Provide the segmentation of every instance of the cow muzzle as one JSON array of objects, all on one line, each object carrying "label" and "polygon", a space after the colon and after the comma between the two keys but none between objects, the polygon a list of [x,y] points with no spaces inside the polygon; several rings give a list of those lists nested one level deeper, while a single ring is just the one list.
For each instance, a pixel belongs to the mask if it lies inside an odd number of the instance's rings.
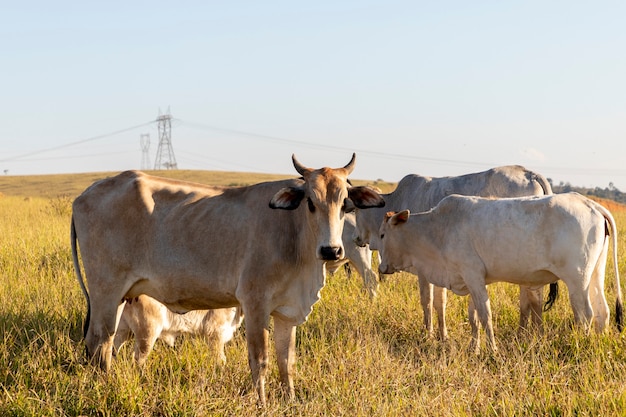
[{"label": "cow muzzle", "polygon": [[383,262],[379,264],[378,270],[379,274],[384,275],[389,275],[395,273],[393,272],[397,272],[388,264],[389,263]]},{"label": "cow muzzle", "polygon": [[318,256],[321,260],[328,261],[334,261],[339,260],[344,258],[344,250],[342,246],[321,246],[318,252]]}]

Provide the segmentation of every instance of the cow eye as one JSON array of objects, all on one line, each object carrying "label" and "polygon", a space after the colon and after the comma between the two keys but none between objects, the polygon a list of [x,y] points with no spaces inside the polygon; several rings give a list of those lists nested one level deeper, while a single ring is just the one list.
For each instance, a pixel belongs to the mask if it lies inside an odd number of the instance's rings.
[{"label": "cow eye", "polygon": [[307,198],[307,201],[309,210],[311,213],[315,212],[315,207],[311,199],[309,198]]},{"label": "cow eye", "polygon": [[385,234],[381,234],[380,237],[381,240],[384,238]]}]

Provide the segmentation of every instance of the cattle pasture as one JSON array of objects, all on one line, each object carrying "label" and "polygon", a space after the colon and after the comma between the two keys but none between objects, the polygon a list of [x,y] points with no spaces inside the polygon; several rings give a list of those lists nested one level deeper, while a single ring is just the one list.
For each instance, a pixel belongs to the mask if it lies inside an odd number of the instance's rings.
[{"label": "cattle pasture", "polygon": [[[492,356],[486,352],[477,357],[469,352],[470,328],[467,318],[467,298],[449,294],[447,313],[449,341],[446,345],[425,336],[416,277],[406,273],[393,274],[379,287],[377,299],[373,303],[364,291],[360,277],[347,278],[342,267],[329,278],[307,322],[298,327],[296,401],[289,403],[280,398],[278,370],[271,352],[267,409],[264,414],[285,416],[370,415],[408,416],[421,415],[626,415],[626,332],[617,335],[614,320],[614,273],[611,265],[606,266],[606,292],[612,315],[608,333],[587,335],[570,328],[573,317],[564,284],[554,309],[544,314],[545,334],[517,337],[519,286],[498,283],[489,287],[499,354]],[[180,337],[173,349],[158,341],[143,370],[135,365],[131,342],[121,350],[108,375],[86,362],[82,330],[87,307],[73,270],[69,237],[70,212],[62,207],[94,180],[91,174],[84,179],[63,177],[64,185],[54,184],[58,176],[41,179],[39,188],[33,186],[29,199],[19,187],[3,187],[12,177],[1,178],[0,217],[0,416],[54,416],[254,415],[258,413],[256,393],[252,387],[244,337],[245,323],[226,348],[227,365],[218,367],[216,355],[200,338]],[[618,249],[622,288],[626,294],[626,212],[621,205],[610,206],[618,227]],[[243,173],[240,180],[229,179],[224,185],[255,183]],[[72,198],[61,197],[49,191],[58,189]]]}]

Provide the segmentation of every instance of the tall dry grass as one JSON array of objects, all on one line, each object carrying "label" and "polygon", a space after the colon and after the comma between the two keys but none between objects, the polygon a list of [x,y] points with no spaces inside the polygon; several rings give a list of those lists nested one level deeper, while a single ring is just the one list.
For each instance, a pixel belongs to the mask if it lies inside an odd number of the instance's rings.
[{"label": "tall dry grass", "polygon": [[[74,274],[70,256],[68,199],[60,198],[29,198],[6,196],[0,199],[0,416],[203,416],[207,415],[356,416],[385,415],[397,416],[542,415],[558,416],[581,415],[626,415],[626,334],[617,334],[613,319],[608,333],[587,335],[570,328],[572,316],[564,286],[554,309],[545,314],[545,333],[517,335],[517,286],[496,283],[490,287],[499,355],[483,354],[477,357],[468,352],[470,330],[467,320],[467,298],[450,295],[448,310],[450,341],[445,344],[424,335],[416,278],[408,274],[396,274],[380,285],[379,298],[372,303],[364,292],[359,277],[347,277],[343,271],[328,277],[321,299],[306,323],[298,327],[296,389],[296,402],[287,402],[281,398],[277,368],[272,361],[268,390],[270,396],[267,410],[258,410],[247,361],[244,333],[246,325],[226,347],[227,365],[218,368],[215,354],[200,340],[182,337],[174,350],[158,343],[143,370],[134,365],[130,345],[123,349],[108,375],[86,363],[81,329],[87,308]],[[613,210],[619,227],[620,270],[625,276],[626,232],[626,212]],[[614,314],[614,273],[611,265],[607,266],[606,292]]]}]

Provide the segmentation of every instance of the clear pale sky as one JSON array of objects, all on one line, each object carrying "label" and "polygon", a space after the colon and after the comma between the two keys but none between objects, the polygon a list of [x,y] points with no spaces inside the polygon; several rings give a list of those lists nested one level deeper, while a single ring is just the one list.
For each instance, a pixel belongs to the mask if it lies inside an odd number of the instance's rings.
[{"label": "clear pale sky", "polygon": [[104,1],[34,1],[4,3],[0,15],[0,174],[18,175],[141,169],[141,134],[150,134],[150,159],[153,166],[159,139],[155,118],[169,110],[172,116],[172,142],[178,168],[296,174],[290,160],[292,152],[308,167],[343,166],[356,151],[355,179],[397,181],[409,173],[433,176],[457,175],[507,164],[520,164],[540,172],[554,181],[589,187],[607,187],[609,183],[626,192],[626,2],[620,1],[294,1]]}]

